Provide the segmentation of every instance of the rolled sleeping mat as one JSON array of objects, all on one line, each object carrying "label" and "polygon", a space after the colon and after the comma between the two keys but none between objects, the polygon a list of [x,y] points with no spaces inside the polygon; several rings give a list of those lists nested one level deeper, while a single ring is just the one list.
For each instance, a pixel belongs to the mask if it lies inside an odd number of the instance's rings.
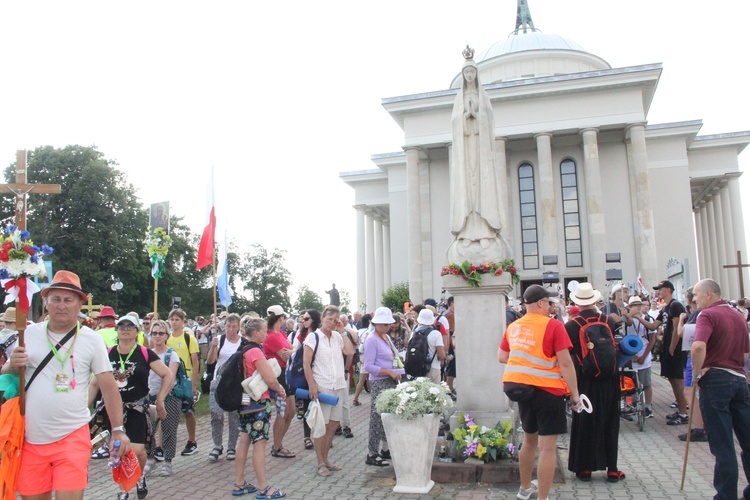
[{"label": "rolled sleeping mat", "polygon": [[630,334],[624,337],[619,345],[618,360],[618,366],[622,367],[628,363],[632,358],[634,356],[643,349],[643,342],[641,338],[636,335]]},{"label": "rolled sleeping mat", "polygon": [[[333,395],[320,392],[318,394],[318,398],[321,403],[326,404],[332,406],[337,406],[340,397]],[[301,399],[309,399],[309,391],[305,389],[298,388],[295,392],[295,397]]]}]

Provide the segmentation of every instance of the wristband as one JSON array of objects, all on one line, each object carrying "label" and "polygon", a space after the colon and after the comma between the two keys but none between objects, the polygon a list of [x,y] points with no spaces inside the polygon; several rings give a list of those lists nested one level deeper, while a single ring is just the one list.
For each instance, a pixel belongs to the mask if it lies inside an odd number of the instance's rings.
[{"label": "wristband", "polygon": [[112,432],[118,432],[116,431],[122,432],[124,433],[125,431],[124,426],[120,425],[121,426],[116,426],[111,429]]}]

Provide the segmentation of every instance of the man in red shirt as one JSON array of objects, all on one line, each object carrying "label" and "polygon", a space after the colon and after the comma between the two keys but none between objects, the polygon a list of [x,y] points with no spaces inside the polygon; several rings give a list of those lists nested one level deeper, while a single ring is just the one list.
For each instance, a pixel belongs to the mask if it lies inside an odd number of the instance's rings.
[{"label": "man in red shirt", "polygon": [[[742,450],[741,457],[746,478],[750,483],[750,393],[745,375],[744,365],[750,351],[750,343],[747,324],[743,315],[721,298],[721,289],[715,281],[707,279],[699,282],[694,288],[694,299],[701,311],[696,323],[696,334],[691,349],[694,378],[700,388],[700,406],[711,453],[715,456],[714,479],[713,484],[717,491],[715,498],[737,498],[738,476],[738,465],[734,446],[733,429]],[[750,496],[750,486],[745,486],[743,497]]]}]

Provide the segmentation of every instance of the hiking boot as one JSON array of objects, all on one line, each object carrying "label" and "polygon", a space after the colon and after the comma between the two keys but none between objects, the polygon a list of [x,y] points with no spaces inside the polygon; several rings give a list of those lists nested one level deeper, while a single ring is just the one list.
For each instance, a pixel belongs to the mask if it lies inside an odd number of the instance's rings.
[{"label": "hiking boot", "polygon": [[148,494],[148,488],[145,476],[142,476],[137,483],[137,499],[142,500],[146,498]]},{"label": "hiking boot", "polygon": [[189,456],[194,454],[198,451],[197,443],[195,442],[188,441],[184,449],[181,453],[182,456]]},{"label": "hiking boot", "polygon": [[653,418],[654,415],[653,410],[649,409],[650,408],[645,408],[644,410],[645,418]]},{"label": "hiking boot", "polygon": [[354,436],[349,426],[343,428],[343,434],[345,438],[353,438]]},{"label": "hiking boot", "polygon": [[689,419],[688,415],[683,416],[679,415],[674,419],[670,420],[667,421],[667,425],[673,426],[676,425],[682,425],[687,424]]},{"label": "hiking boot", "polygon": [[164,460],[164,456],[163,449],[160,447],[156,447],[154,453],[154,459],[157,461],[162,461]]},{"label": "hiking boot", "polygon": [[[704,429],[692,429],[690,435],[690,442],[707,442],[707,435]],[[682,441],[687,441],[687,433],[683,433],[677,436]]]},{"label": "hiking boot", "polygon": [[149,458],[146,463],[143,470],[143,474],[144,476],[148,476],[153,470],[155,463],[155,459],[151,458]]},{"label": "hiking boot", "polygon": [[524,489],[520,487],[516,497],[520,500],[528,500],[533,495],[538,493],[538,480],[532,480],[531,485],[528,489]]},{"label": "hiking boot", "polygon": [[161,471],[159,475],[162,477],[167,477],[172,475],[172,464],[170,463],[165,463],[162,467]]}]

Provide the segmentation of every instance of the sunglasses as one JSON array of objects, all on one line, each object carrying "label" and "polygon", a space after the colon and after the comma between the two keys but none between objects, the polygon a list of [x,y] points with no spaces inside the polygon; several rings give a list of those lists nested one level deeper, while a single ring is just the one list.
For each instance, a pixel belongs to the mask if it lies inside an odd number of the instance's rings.
[{"label": "sunglasses", "polygon": [[152,334],[150,335],[155,336],[165,336],[169,334],[167,332],[159,331],[155,331],[150,333]]},{"label": "sunglasses", "polygon": [[312,319],[309,317],[303,317],[302,320],[304,321],[308,321]]},{"label": "sunglasses", "polygon": [[133,331],[137,330],[137,327],[135,325],[131,324],[120,324],[122,325],[118,325],[117,328],[122,330],[129,331]]}]

